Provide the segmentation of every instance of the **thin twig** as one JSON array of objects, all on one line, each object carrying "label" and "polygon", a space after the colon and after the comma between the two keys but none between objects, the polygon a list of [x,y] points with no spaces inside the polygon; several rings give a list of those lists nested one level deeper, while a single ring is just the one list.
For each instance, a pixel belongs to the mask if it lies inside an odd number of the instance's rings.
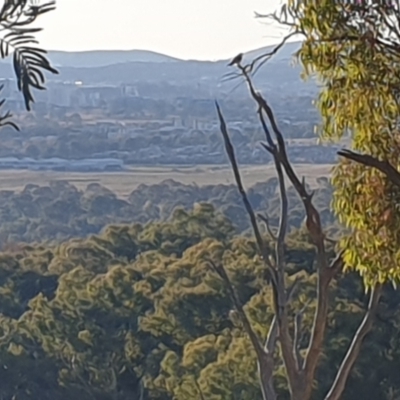
[{"label": "thin twig", "polygon": [[296,277],[292,284],[287,288],[286,293],[286,302],[289,303],[291,302],[293,297],[297,290],[299,285],[302,281],[302,278],[298,277]]},{"label": "thin twig", "polygon": [[264,351],[267,356],[266,361],[268,360],[269,362],[266,366],[260,363],[259,364],[259,373],[261,380],[262,386],[263,400],[276,400],[277,398],[273,383],[273,375],[271,371],[273,371],[274,363],[274,350],[275,350],[278,337],[278,326],[276,314],[272,320],[264,347]]},{"label": "thin twig", "polygon": [[254,76],[262,66],[272,58],[285,44],[289,39],[298,33],[297,31],[293,31],[288,34],[281,40],[279,44],[272,49],[272,50],[257,57],[251,62],[249,70],[252,75]]}]

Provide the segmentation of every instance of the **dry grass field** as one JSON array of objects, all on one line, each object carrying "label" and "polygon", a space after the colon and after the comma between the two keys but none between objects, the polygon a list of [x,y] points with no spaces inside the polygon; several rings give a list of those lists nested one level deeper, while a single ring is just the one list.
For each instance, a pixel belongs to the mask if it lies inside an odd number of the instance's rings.
[{"label": "dry grass field", "polygon": [[[131,191],[141,184],[157,184],[169,178],[185,184],[191,184],[195,183],[200,186],[211,184],[226,184],[233,183],[233,175],[228,166],[199,166],[192,167],[173,166],[151,167],[133,167],[126,171],[120,172],[94,173],[58,172],[48,171],[6,170],[0,171],[0,190],[21,190],[29,183],[40,185],[46,185],[53,180],[66,180],[80,188],[85,188],[88,184],[96,182],[101,184],[123,197],[127,196]],[[264,166],[253,166],[242,166],[242,177],[247,187],[276,175],[272,165]],[[332,165],[298,164],[294,166],[300,177],[304,176],[309,184],[313,186],[316,182],[316,178],[323,176],[329,176]]]}]

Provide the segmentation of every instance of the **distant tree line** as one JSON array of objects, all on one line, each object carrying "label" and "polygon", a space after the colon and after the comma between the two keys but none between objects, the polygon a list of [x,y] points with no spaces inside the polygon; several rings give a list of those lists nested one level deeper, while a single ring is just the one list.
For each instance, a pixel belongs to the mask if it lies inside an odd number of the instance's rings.
[{"label": "distant tree line", "polygon": [[[54,181],[48,186],[28,185],[21,191],[0,191],[0,244],[3,249],[15,243],[22,242],[30,243],[47,241],[57,243],[76,237],[82,237],[99,233],[107,224],[136,222],[146,223],[152,220],[167,220],[175,208],[182,206],[189,211],[196,202],[209,202],[226,216],[231,219],[237,232],[246,232],[250,226],[239,195],[234,185],[209,185],[205,186],[187,185],[172,180],[168,180],[156,185],[140,185],[125,199],[120,198],[110,190],[96,183],[90,184],[82,191],[66,181]],[[278,180],[273,178],[264,183],[258,183],[249,189],[249,199],[257,212],[267,213],[273,227],[278,226],[279,214],[279,197],[277,191]],[[320,177],[315,193],[315,200],[319,206],[324,223],[328,226],[332,235],[338,230],[338,225],[329,208],[332,192],[328,179]],[[293,228],[299,229],[303,227],[305,214],[293,188],[289,188],[288,193],[290,208],[289,225]]]}]

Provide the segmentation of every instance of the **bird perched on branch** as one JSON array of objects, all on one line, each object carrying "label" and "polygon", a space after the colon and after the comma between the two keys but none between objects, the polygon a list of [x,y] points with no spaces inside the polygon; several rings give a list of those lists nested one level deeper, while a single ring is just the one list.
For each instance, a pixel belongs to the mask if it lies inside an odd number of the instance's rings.
[{"label": "bird perched on branch", "polygon": [[236,65],[240,64],[243,58],[243,54],[241,53],[239,54],[233,58],[229,64],[227,65],[230,66]]}]

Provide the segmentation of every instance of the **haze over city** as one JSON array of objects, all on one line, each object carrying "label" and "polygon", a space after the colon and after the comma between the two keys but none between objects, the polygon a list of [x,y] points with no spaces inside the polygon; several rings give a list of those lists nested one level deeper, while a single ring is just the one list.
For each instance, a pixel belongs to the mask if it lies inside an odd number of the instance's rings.
[{"label": "haze over city", "polygon": [[58,0],[56,11],[40,18],[38,24],[44,28],[44,32],[40,35],[41,45],[48,49],[73,51],[114,49],[123,50],[141,49],[154,51],[184,59],[210,60],[228,58],[238,53],[277,43],[285,30],[255,19],[254,12],[264,14],[273,12],[281,5],[281,0],[127,0]]}]

